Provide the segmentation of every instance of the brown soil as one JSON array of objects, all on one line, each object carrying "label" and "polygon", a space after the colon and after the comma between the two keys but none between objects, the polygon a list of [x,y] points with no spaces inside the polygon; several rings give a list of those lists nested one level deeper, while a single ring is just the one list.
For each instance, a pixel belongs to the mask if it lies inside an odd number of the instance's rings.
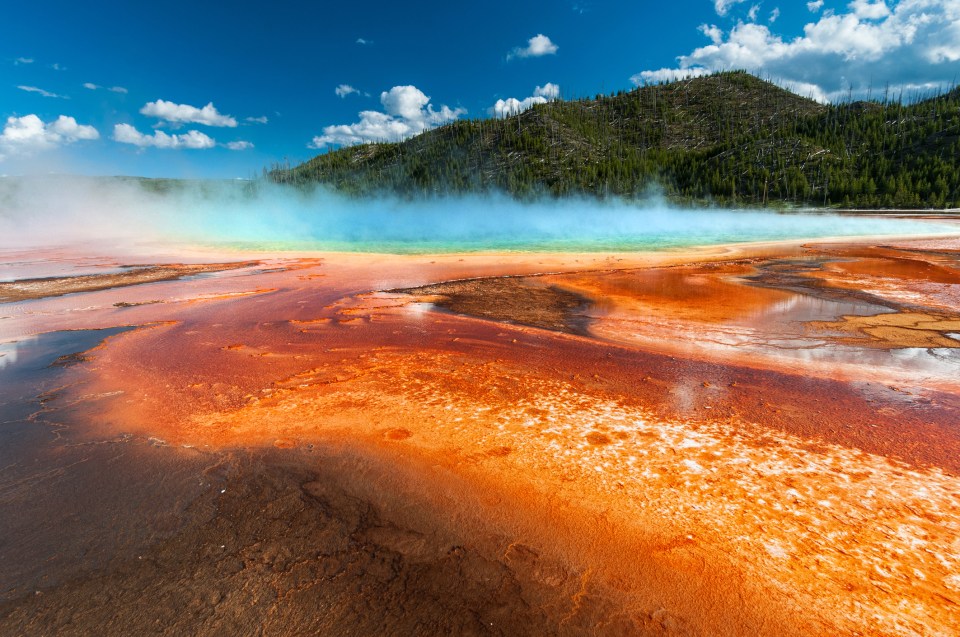
[{"label": "brown soil", "polygon": [[[410,505],[359,490],[349,482],[360,468],[346,456],[300,452],[284,454],[240,453],[223,459],[203,477],[208,487],[180,513],[179,528],[169,536],[112,559],[102,570],[34,591],[0,606],[0,633],[22,635],[156,634],[175,635],[375,635],[472,635],[577,634],[600,617],[613,631],[635,635],[645,619],[625,616],[605,602],[610,593],[592,587],[595,597],[574,603],[582,584],[576,574],[521,544],[507,546],[501,537],[456,534],[439,521],[409,515]],[[176,450],[156,453],[175,463]],[[562,617],[569,616],[566,628],[559,628]],[[155,488],[145,483],[146,495]]]}]

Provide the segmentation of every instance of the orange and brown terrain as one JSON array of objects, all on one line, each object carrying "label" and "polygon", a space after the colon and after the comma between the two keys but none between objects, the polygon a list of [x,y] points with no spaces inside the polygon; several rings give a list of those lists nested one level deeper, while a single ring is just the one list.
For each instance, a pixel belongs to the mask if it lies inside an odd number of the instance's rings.
[{"label": "orange and brown terrain", "polygon": [[[761,245],[643,254],[545,254],[408,256],[341,254],[236,259],[212,254],[209,265],[139,267],[143,280],[121,279],[109,258],[86,266],[86,284],[44,271],[45,293],[8,297],[28,284],[0,287],[0,374],[11,373],[0,396],[6,450],[0,457],[0,635],[136,634],[795,635],[952,635],[960,633],[960,239]],[[78,351],[64,345],[26,376],[16,376],[33,346],[63,333],[92,339]],[[37,255],[17,255],[24,276]]]}]

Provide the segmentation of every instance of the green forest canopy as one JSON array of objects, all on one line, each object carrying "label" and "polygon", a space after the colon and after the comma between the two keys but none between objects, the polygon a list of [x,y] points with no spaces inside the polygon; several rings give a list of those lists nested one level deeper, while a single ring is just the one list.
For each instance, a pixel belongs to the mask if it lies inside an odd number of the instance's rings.
[{"label": "green forest canopy", "polygon": [[274,167],[267,176],[276,182],[301,184],[322,183],[351,194],[389,193],[410,196],[500,191],[519,197],[578,194],[633,197],[657,188],[672,200],[730,205],[827,206],[850,208],[952,208],[960,206],[960,89],[906,103],[901,98],[823,105],[738,70],[583,99],[549,102],[504,119],[460,120],[398,143],[374,143],[331,150],[295,167]]}]

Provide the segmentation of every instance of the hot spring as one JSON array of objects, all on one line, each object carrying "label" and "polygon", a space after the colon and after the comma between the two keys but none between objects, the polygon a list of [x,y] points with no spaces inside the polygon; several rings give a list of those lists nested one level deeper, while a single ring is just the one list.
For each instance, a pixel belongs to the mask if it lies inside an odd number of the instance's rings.
[{"label": "hot spring", "polygon": [[579,252],[655,250],[745,242],[792,240],[832,237],[935,235],[957,233],[957,227],[944,221],[816,212],[793,212],[749,209],[683,209],[654,198],[639,201],[572,199],[520,202],[501,195],[442,197],[414,201],[394,198],[353,199],[320,188],[308,191],[256,182],[180,181],[64,177],[0,178],[0,246],[8,248],[90,242],[183,243],[248,250],[413,253],[499,251],[542,251]]}]

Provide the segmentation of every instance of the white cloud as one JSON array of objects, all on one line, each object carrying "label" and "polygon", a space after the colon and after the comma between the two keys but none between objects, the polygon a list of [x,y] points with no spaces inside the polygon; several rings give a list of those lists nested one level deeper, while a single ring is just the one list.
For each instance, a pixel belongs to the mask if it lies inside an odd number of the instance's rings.
[{"label": "white cloud", "polygon": [[657,70],[648,70],[631,76],[630,80],[636,85],[653,84],[665,82],[671,82],[690,78],[699,77],[712,74],[713,71],[700,67],[691,67],[693,68],[677,69],[664,68]]},{"label": "white cloud", "polygon": [[514,115],[526,110],[537,104],[542,104],[547,102],[546,98],[538,96],[532,96],[520,100],[511,97],[505,100],[501,99],[497,100],[492,109],[494,115],[501,118]]},{"label": "white cloud", "polygon": [[499,99],[489,110],[495,116],[501,118],[515,115],[528,109],[537,104],[542,104],[557,99],[559,96],[560,90],[558,85],[551,83],[547,83],[543,86],[537,86],[534,91],[533,95],[520,100],[516,98]]},{"label": "white cloud", "polygon": [[35,60],[33,58],[19,57],[14,59],[14,65],[28,64],[32,64]]},{"label": "white cloud", "polygon": [[744,69],[779,82],[786,87],[822,101],[844,98],[852,88],[853,95],[862,96],[872,87],[875,97],[888,85],[894,92],[952,86],[960,71],[960,0],[901,0],[890,7],[882,1],[853,0],[845,13],[825,12],[803,27],[803,35],[791,38],[773,32],[768,25],[738,22],[726,35],[706,27],[700,28],[712,42],[678,58],[678,68],[641,72],[630,78],[636,83],[671,80],[731,69]]},{"label": "white cloud", "polygon": [[364,45],[373,44],[373,42],[369,40],[365,39],[359,36],[356,40],[356,44],[360,45]]},{"label": "white cloud", "polygon": [[215,146],[217,142],[205,134],[195,130],[189,131],[183,134],[175,134],[171,135],[159,130],[150,135],[141,133],[129,124],[117,124],[114,128],[113,139],[118,142],[135,145],[142,148],[147,147],[152,147],[168,149],[207,149]]},{"label": "white cloud", "polygon": [[81,140],[94,140],[99,138],[99,133],[93,126],[81,125],[72,117],[62,115],[52,122],[44,123],[35,113],[19,117],[8,117],[0,137],[0,155],[23,153],[47,149]]},{"label": "white cloud", "polygon": [[870,20],[876,20],[884,18],[890,15],[890,11],[884,0],[876,0],[874,3],[869,0],[855,0],[850,3],[849,7],[858,18]]},{"label": "white cloud", "polygon": [[71,142],[79,140],[91,140],[99,138],[99,132],[92,126],[78,124],[76,120],[72,117],[61,115],[53,122],[47,125],[48,132],[61,137],[62,141]]},{"label": "white cloud", "polygon": [[747,15],[750,21],[756,21],[760,7],[759,5],[752,5],[749,10]]},{"label": "white cloud", "polygon": [[825,0],[815,0],[806,3],[806,6],[809,11],[815,13],[819,11],[823,6]]},{"label": "white cloud", "polygon": [[549,100],[557,99],[560,94],[560,87],[556,84],[547,82],[544,86],[536,86],[533,95],[543,97]]},{"label": "white cloud", "polygon": [[703,24],[697,28],[715,44],[720,44],[723,39],[723,32],[717,25],[711,25]]},{"label": "white cloud", "polygon": [[254,147],[254,144],[248,141],[238,140],[240,141],[233,141],[226,143],[226,147],[231,150],[240,151],[250,149]]},{"label": "white cloud", "polygon": [[[126,88],[118,86],[115,86],[105,89],[111,92],[119,93],[123,94],[127,94],[128,90]],[[92,90],[97,90],[105,88],[93,83],[88,82],[83,84],[83,87]]]},{"label": "white cloud", "polygon": [[714,0],[715,9],[716,13],[721,16],[725,16],[729,12],[730,8],[738,4],[745,2],[745,0]]},{"label": "white cloud", "polygon": [[160,99],[154,102],[150,102],[140,109],[140,114],[159,118],[168,122],[179,123],[194,123],[217,127],[237,127],[237,121],[232,116],[220,114],[211,102],[202,108],[198,108],[185,104],[178,104]]},{"label": "white cloud", "polygon": [[245,118],[245,121],[251,123],[256,123],[265,124],[269,121],[267,116],[263,116],[255,117],[251,116]]},{"label": "white cloud", "polygon": [[779,18],[780,14],[780,9],[778,8],[774,8],[771,12],[769,18],[769,23],[773,23]]},{"label": "white cloud", "polygon": [[411,120],[420,118],[423,109],[431,99],[414,86],[398,86],[381,94],[381,102],[384,108],[389,115]]},{"label": "white cloud", "polygon": [[555,54],[559,47],[550,40],[550,38],[542,34],[537,34],[529,39],[526,47],[515,47],[507,56],[508,61],[515,57],[538,57]]},{"label": "white cloud", "polygon": [[335,92],[336,95],[342,98],[344,98],[351,94],[360,93],[357,89],[349,85],[345,84],[341,84],[336,87]]},{"label": "white cloud", "polygon": [[324,148],[331,145],[346,146],[371,142],[393,142],[402,140],[456,119],[467,111],[461,108],[451,109],[444,104],[437,112],[430,104],[430,98],[414,86],[396,86],[389,90],[381,93],[380,100],[385,112],[373,111],[363,111],[359,113],[360,121],[353,124],[327,126],[323,130],[323,134],[314,137],[308,147],[315,148]]},{"label": "white cloud", "polygon": [[37,93],[44,97],[52,98],[69,99],[69,97],[50,92],[40,88],[32,86],[19,85],[17,88],[24,91]]},{"label": "white cloud", "polygon": [[66,67],[63,66],[58,63],[54,63],[50,65],[51,69],[59,71],[67,71]]}]

